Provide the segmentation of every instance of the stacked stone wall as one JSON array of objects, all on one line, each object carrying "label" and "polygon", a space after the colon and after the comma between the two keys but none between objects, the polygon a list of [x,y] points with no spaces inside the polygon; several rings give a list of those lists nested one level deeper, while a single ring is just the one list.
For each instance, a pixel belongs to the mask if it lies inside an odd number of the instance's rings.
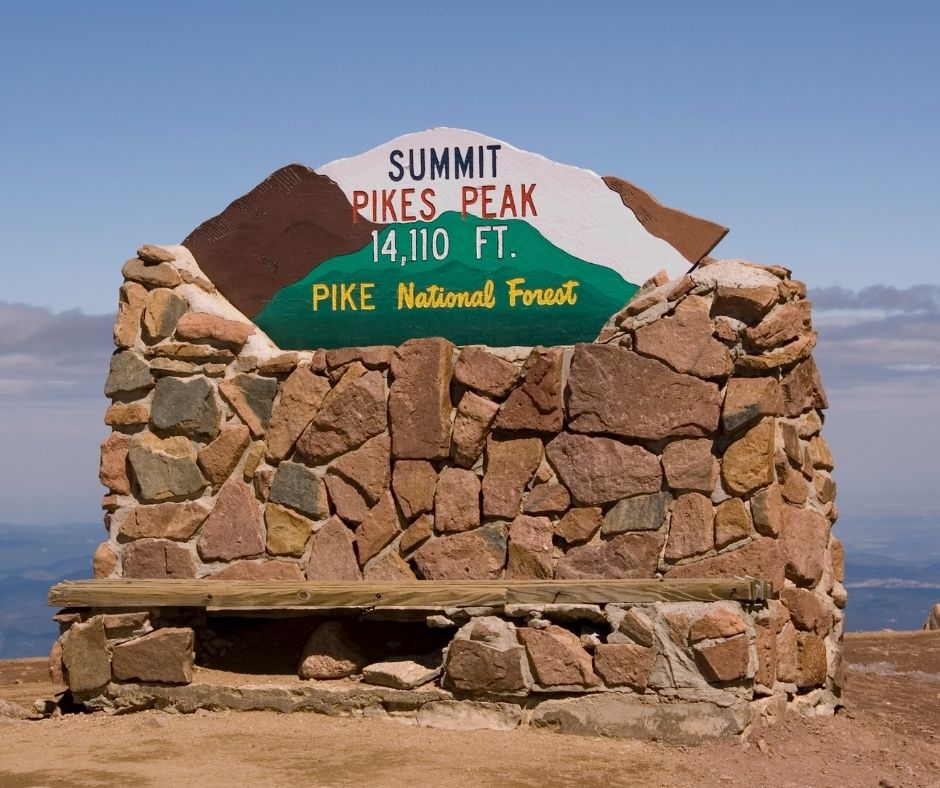
[{"label": "stacked stone wall", "polygon": [[831,709],[841,688],[842,548],[829,531],[837,517],[831,455],[821,432],[826,400],[812,356],[815,339],[805,287],[785,269],[735,261],[710,261],[678,280],[653,279],[590,343],[569,347],[506,348],[457,347],[442,338],[416,339],[402,345],[283,353],[215,291],[184,247],[144,247],[125,267],[106,394],[113,400],[105,419],[113,431],[102,446],[101,470],[108,537],[94,554],[95,577],[377,581],[497,579],[712,578],[748,575],[773,581],[780,597],[756,608],[732,602],[586,606],[533,606],[436,616],[432,625],[459,627],[447,652],[442,685],[458,693],[489,695],[615,690],[722,703],[777,696]]}]

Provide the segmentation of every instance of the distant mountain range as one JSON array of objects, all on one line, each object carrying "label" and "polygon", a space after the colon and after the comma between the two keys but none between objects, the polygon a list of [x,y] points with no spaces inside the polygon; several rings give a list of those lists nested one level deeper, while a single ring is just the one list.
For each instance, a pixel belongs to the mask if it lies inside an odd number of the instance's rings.
[{"label": "distant mountain range", "polygon": [[51,585],[62,580],[86,578],[91,576],[91,559],[95,548],[105,535],[101,523],[31,526],[0,524],[0,658],[46,655],[59,631],[52,619],[54,610],[46,606],[46,596]]},{"label": "distant mountain range", "polygon": [[[54,610],[46,606],[46,596],[51,585],[62,580],[86,578],[91,575],[91,556],[104,534],[101,523],[52,526],[31,526],[0,524],[0,659],[46,655],[57,634],[57,627],[52,620]],[[846,618],[848,631],[889,629],[902,630],[920,629],[932,605],[940,601],[940,560],[904,561],[854,549],[847,547],[846,584],[850,595]]]}]

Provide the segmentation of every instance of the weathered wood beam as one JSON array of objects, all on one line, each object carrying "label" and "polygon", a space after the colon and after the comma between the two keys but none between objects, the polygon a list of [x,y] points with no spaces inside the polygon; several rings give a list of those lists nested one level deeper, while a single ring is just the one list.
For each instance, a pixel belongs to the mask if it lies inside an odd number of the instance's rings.
[{"label": "weathered wood beam", "polygon": [[334,608],[341,607],[420,607],[424,608],[498,606],[509,604],[578,604],[737,600],[753,602],[765,600],[774,593],[771,582],[752,578],[721,579],[491,581],[425,581],[370,583],[366,582],[243,581],[117,579],[69,581],[52,586],[47,603],[54,607],[104,607],[117,608],[202,607],[216,609]]}]

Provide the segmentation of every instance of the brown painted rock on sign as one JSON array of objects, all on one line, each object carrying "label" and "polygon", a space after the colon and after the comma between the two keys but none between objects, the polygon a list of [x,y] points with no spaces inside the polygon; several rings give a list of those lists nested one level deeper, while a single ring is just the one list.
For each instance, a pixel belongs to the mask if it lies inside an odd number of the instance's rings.
[{"label": "brown painted rock on sign", "polygon": [[121,524],[118,534],[129,539],[158,538],[180,541],[186,541],[193,535],[209,514],[209,509],[200,501],[179,503],[167,503],[134,507]]},{"label": "brown painted rock on sign", "polygon": [[134,351],[126,350],[117,352],[111,356],[109,371],[105,384],[105,395],[111,398],[115,395],[140,391],[151,388],[155,383],[149,367],[145,360]]},{"label": "brown painted rock on sign", "polygon": [[359,446],[368,439],[386,431],[387,423],[384,375],[376,370],[361,375],[362,365],[353,364],[330,393],[326,395],[313,421],[301,435],[297,442],[297,450],[304,457],[317,464],[322,464],[336,456]]},{"label": "brown painted rock on sign", "polygon": [[341,622],[327,621],[317,627],[306,642],[298,671],[300,677],[306,679],[339,679],[359,672],[368,662],[355,641]]},{"label": "brown painted rock on sign", "polygon": [[508,553],[508,562],[506,572],[506,579],[547,579],[553,577],[552,544],[553,525],[547,517],[535,517],[520,515],[513,520],[509,530]]},{"label": "brown painted rock on sign", "polygon": [[825,517],[815,512],[790,506],[784,506],[780,543],[786,562],[786,576],[799,586],[814,587],[820,580],[824,569],[829,531],[829,524]]},{"label": "brown painted rock on sign", "polygon": [[767,486],[774,481],[774,419],[768,418],[750,429],[740,438],[727,448],[722,459],[721,475],[725,488],[730,492],[737,495],[747,495],[761,487]]},{"label": "brown painted rock on sign", "polygon": [[785,374],[781,380],[781,389],[783,396],[785,414],[792,417],[798,416],[805,411],[812,408],[823,409],[828,408],[828,402],[819,377],[815,362],[811,357],[795,366],[792,370]]},{"label": "brown painted rock on sign", "polygon": [[618,501],[608,512],[604,517],[602,533],[605,536],[632,531],[654,531],[659,529],[665,520],[672,498],[669,493],[659,492],[648,495],[635,496]]},{"label": "brown painted rock on sign", "polygon": [[127,435],[113,431],[101,445],[100,454],[99,479],[101,484],[115,493],[125,495],[130,494],[130,483],[127,473],[127,461],[130,439]]},{"label": "brown painted rock on sign", "polygon": [[185,380],[171,377],[162,378],[156,382],[151,409],[151,423],[158,429],[162,431],[193,436],[200,438],[211,438],[218,434],[222,412],[212,384],[204,376]]},{"label": "brown painted rock on sign", "polygon": [[491,524],[470,531],[441,537],[427,541],[414,553],[412,557],[420,578],[428,580],[476,580],[499,579],[506,560],[507,540],[507,526],[500,524]]},{"label": "brown painted rock on sign", "polygon": [[459,466],[469,468],[473,466],[480,457],[488,434],[498,411],[499,407],[495,402],[480,396],[471,391],[467,391],[460,400],[453,426],[452,443],[452,455],[455,463]]},{"label": "brown painted rock on sign", "polygon": [[174,542],[152,539],[143,539],[125,545],[123,553],[123,576],[130,578],[155,579],[189,579],[195,577],[195,567],[192,555],[186,548]]},{"label": "brown painted rock on sign", "polygon": [[715,297],[712,307],[712,314],[729,316],[749,324],[753,324],[766,314],[778,299],[780,294],[778,287],[770,286],[748,287],[737,287],[719,286],[715,292]]},{"label": "brown painted rock on sign", "polygon": [[295,370],[280,386],[280,397],[273,411],[267,437],[267,455],[270,460],[279,462],[289,455],[299,437],[313,419],[330,388],[329,381],[325,378],[312,372],[309,367],[304,366]]},{"label": "brown painted rock on sign", "polygon": [[486,643],[467,639],[454,639],[448,650],[444,685],[459,691],[479,694],[492,693],[517,692],[526,689],[532,681],[525,660],[525,649],[519,645],[502,648],[496,648]]},{"label": "brown painted rock on sign", "polygon": [[438,477],[434,505],[434,518],[435,528],[441,532],[454,532],[467,531],[480,525],[480,479],[473,471],[457,468],[444,468]]},{"label": "brown painted rock on sign", "polygon": [[665,474],[670,488],[677,490],[695,491],[710,494],[714,489],[718,474],[718,462],[712,453],[713,441],[690,439],[670,442],[663,450],[662,459]]},{"label": "brown painted rock on sign", "polygon": [[381,495],[389,488],[391,476],[390,459],[390,438],[386,432],[368,440],[358,449],[343,455],[331,464],[327,475],[338,475],[355,486],[362,494],[370,507],[378,502]]},{"label": "brown painted rock on sign", "polygon": [[520,372],[514,364],[498,357],[480,347],[469,346],[462,349],[458,357],[454,372],[455,379],[465,386],[485,396],[501,399],[507,395],[515,385]]},{"label": "brown painted rock on sign", "polygon": [[88,692],[107,685],[111,679],[111,666],[102,616],[95,616],[86,622],[73,624],[63,639],[63,661],[67,672],[69,688],[76,693]]},{"label": "brown painted rock on sign", "polygon": [[238,479],[231,479],[222,486],[214,508],[202,527],[197,545],[200,556],[205,560],[221,560],[225,561],[259,555],[264,551],[264,547],[258,503],[250,486]]},{"label": "brown painted rock on sign", "polygon": [[184,298],[171,290],[161,288],[148,293],[143,316],[143,325],[149,340],[154,343],[170,336],[173,332],[178,321],[188,308],[188,303]]},{"label": "brown painted rock on sign", "polygon": [[690,629],[689,637],[692,642],[709,639],[726,638],[745,633],[746,626],[739,610],[723,605],[713,605],[710,610],[693,622]]},{"label": "brown painted rock on sign", "polygon": [[274,400],[278,390],[278,380],[262,376],[246,374],[242,374],[230,379],[223,380],[219,385],[219,390],[242,420],[248,427],[255,438],[261,438],[266,432],[271,420]]},{"label": "brown painted rock on sign", "polygon": [[591,657],[581,645],[580,638],[564,628],[555,625],[551,625],[544,629],[523,628],[518,630],[519,639],[523,642],[537,683],[543,687],[562,686],[580,686],[593,687],[600,683],[594,671]]},{"label": "brown painted rock on sign", "polygon": [[733,378],[728,382],[722,407],[722,427],[728,433],[765,416],[775,416],[783,414],[784,406],[780,385],[776,379],[768,377],[756,378]]},{"label": "brown painted rock on sign", "polygon": [[797,629],[803,631],[811,631],[820,636],[826,636],[832,624],[832,615],[825,597],[804,589],[794,588],[786,588],[781,591],[781,600],[786,606],[790,613],[790,620]]},{"label": "brown painted rock on sign", "polygon": [[121,271],[123,278],[153,287],[175,287],[182,283],[181,276],[174,266],[166,262],[155,264],[149,264],[138,258],[132,258],[125,263]]},{"label": "brown painted rock on sign", "polygon": [[430,512],[433,506],[437,475],[432,465],[428,462],[420,460],[400,460],[395,462],[392,478],[392,487],[402,512],[406,519],[410,520],[420,514]]},{"label": "brown painted rock on sign", "polygon": [[147,290],[139,284],[134,282],[127,282],[121,285],[118,312],[114,325],[113,336],[115,345],[120,348],[132,348],[140,336],[142,316],[146,302]]},{"label": "brown painted rock on sign", "polygon": [[266,552],[272,555],[281,555],[299,557],[303,555],[307,543],[312,532],[313,525],[311,521],[291,510],[276,504],[269,503],[265,506],[264,515],[266,527]]},{"label": "brown painted rock on sign", "polygon": [[537,348],[532,351],[523,368],[523,381],[500,407],[495,428],[511,431],[519,430],[554,433],[561,430],[563,423],[562,376],[563,352],[560,348]]},{"label": "brown painted rock on sign", "polygon": [[662,473],[658,459],[650,452],[638,446],[629,445],[606,437],[592,437],[562,433],[552,440],[546,447],[546,454],[561,480],[579,503],[591,505],[604,503],[632,496],[657,492],[661,488]]},{"label": "brown painted rock on sign", "polygon": [[712,326],[709,314],[709,302],[704,298],[697,296],[689,296],[678,305],[672,317],[666,317],[637,329],[635,333],[635,348],[638,353],[660,359],[678,372],[706,379],[728,376],[732,366],[728,349],[712,336]]},{"label": "brown painted rock on sign", "polygon": [[703,436],[714,432],[718,425],[720,394],[717,386],[688,375],[676,373],[660,362],[640,356],[623,348],[606,345],[577,345],[573,354],[568,383],[570,394],[568,405],[570,430],[583,433],[605,433],[626,437],[655,440],[680,436]]},{"label": "brown painted rock on sign", "polygon": [[797,674],[796,682],[798,687],[805,688],[824,685],[827,674],[827,654],[824,640],[813,633],[800,632],[797,636],[798,643]]},{"label": "brown painted rock on sign", "polygon": [[670,561],[680,560],[704,553],[714,547],[714,532],[713,519],[714,515],[710,499],[698,493],[686,493],[675,500],[664,557]]},{"label": "brown painted rock on sign", "polygon": [[311,553],[306,572],[307,580],[338,581],[356,581],[362,579],[354,548],[354,540],[352,534],[338,517],[332,516],[315,534]]},{"label": "brown painted rock on sign", "polygon": [[666,578],[699,578],[748,576],[773,582],[775,589],[782,589],[784,579],[784,560],[776,540],[765,536],[732,551],[672,568],[666,573]]},{"label": "brown painted rock on sign", "polygon": [[604,520],[602,510],[598,507],[572,508],[555,524],[555,534],[569,544],[573,544],[588,541],[597,531],[601,526]]},{"label": "brown painted rock on sign", "polygon": [[606,541],[571,548],[557,564],[555,574],[557,579],[648,579],[655,575],[665,536],[658,532],[620,534]]},{"label": "brown painted rock on sign", "polygon": [[648,680],[656,655],[654,649],[639,645],[619,644],[599,644],[594,651],[594,668],[608,687],[626,686],[638,692],[642,692],[646,689]]},{"label": "brown painted rock on sign", "polygon": [[282,462],[278,467],[271,484],[269,500],[274,503],[282,504],[314,519],[324,516],[328,513],[322,493],[322,483],[316,472],[301,463],[289,462]]},{"label": "brown painted rock on sign", "polygon": [[746,344],[751,347],[765,350],[780,346],[796,338],[806,331],[811,330],[811,303],[804,300],[783,304],[777,307],[757,325],[745,331],[744,336]]},{"label": "brown painted rock on sign", "polygon": [[176,324],[176,338],[187,342],[202,343],[213,343],[227,347],[238,348],[244,345],[256,329],[252,323],[230,320],[207,314],[191,312],[182,316]]},{"label": "brown painted rock on sign", "polygon": [[403,559],[392,549],[382,553],[368,563],[363,570],[363,579],[367,582],[388,582],[411,581],[416,579],[414,573],[408,563]]},{"label": "brown painted rock on sign", "polygon": [[207,580],[256,580],[260,581],[277,580],[303,581],[304,577],[302,570],[297,564],[282,560],[262,560],[258,561],[240,560],[233,562],[222,569],[207,576]]},{"label": "brown painted rock on sign", "polygon": [[401,532],[401,528],[398,513],[391,492],[386,492],[369,512],[357,530],[355,538],[360,565],[363,566],[375,556]]},{"label": "brown painted rock on sign", "polygon": [[388,405],[393,454],[397,459],[443,459],[449,455],[451,423],[450,383],[453,370],[452,357],[454,346],[446,340],[439,338],[409,340],[397,348],[391,363],[392,383],[390,387]]},{"label": "brown painted rock on sign", "polygon": [[128,456],[143,502],[155,502],[175,498],[190,497],[205,488],[207,483],[196,465],[196,454],[190,441],[186,438],[179,436],[162,440],[150,432],[140,432],[131,437]]},{"label": "brown painted rock on sign", "polygon": [[737,680],[744,678],[747,672],[749,657],[748,639],[743,634],[714,644],[696,646],[694,650],[696,661],[708,681],[720,683]]},{"label": "brown painted rock on sign", "polygon": [[192,253],[205,273],[237,308],[253,318],[280,289],[301,279],[315,266],[326,260],[362,249],[370,241],[370,232],[377,227],[360,217],[355,224],[349,200],[333,180],[299,164],[291,164],[276,171],[247,194],[232,203],[220,214],[200,225],[182,242]]},{"label": "brown painted rock on sign", "polygon": [[139,681],[172,684],[189,684],[192,680],[194,660],[193,652],[194,640],[193,630],[188,628],[164,628],[127,642],[116,645],[113,650],[112,663],[114,677],[121,681]]},{"label": "brown painted rock on sign", "polygon": [[520,511],[522,496],[526,486],[532,478],[541,461],[543,454],[542,443],[536,438],[527,438],[508,440],[498,440],[492,436],[487,440],[485,472],[482,483],[483,501],[483,516],[513,519]]},{"label": "brown painted rock on sign", "polygon": [[538,485],[524,495],[522,504],[523,512],[527,514],[559,514],[565,512],[570,505],[570,496],[567,490],[563,485],[556,483],[548,483]]},{"label": "brown painted rock on sign", "polygon": [[715,512],[715,545],[718,550],[750,536],[751,532],[751,520],[744,502],[738,498],[731,498],[719,505]]},{"label": "brown painted rock on sign", "polygon": [[116,568],[117,562],[117,557],[107,542],[103,542],[97,547],[94,554],[92,563],[93,575],[94,579],[101,579],[110,577]]},{"label": "brown painted rock on sign", "polygon": [[250,435],[248,427],[241,425],[235,425],[223,429],[215,439],[200,450],[197,456],[197,461],[206,478],[215,486],[221,485],[232,473],[250,441]]}]

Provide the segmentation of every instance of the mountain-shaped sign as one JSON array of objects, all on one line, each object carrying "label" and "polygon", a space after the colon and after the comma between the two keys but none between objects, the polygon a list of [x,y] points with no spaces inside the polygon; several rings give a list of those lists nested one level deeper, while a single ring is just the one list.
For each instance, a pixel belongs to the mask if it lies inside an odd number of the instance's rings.
[{"label": "mountain-shaped sign", "polygon": [[283,348],[304,349],[399,343],[412,337],[443,336],[458,344],[553,345],[593,340],[607,319],[630,299],[643,281],[664,268],[671,277],[683,274],[709,252],[727,232],[726,228],[666,207],[629,182],[554,162],[473,131],[439,128],[400,137],[358,156],[335,161],[315,171],[296,163],[281,169],[193,232],[183,242],[221,293]]}]

